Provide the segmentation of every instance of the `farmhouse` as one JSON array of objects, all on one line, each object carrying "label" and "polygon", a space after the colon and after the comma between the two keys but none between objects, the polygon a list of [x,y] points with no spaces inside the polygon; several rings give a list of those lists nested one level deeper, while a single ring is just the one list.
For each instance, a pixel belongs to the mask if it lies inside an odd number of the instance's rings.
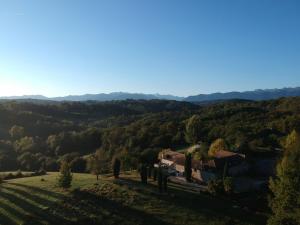
[{"label": "farmhouse", "polygon": [[[161,163],[167,165],[173,169],[179,174],[177,175],[183,175],[184,173],[185,155],[182,153],[170,150],[164,150],[161,155]],[[192,167],[193,169],[197,169],[201,167],[201,165],[199,165],[203,162],[196,160],[192,160]]]},{"label": "farmhouse", "polygon": [[[205,160],[192,160],[192,177],[194,181],[201,183],[206,183],[210,180],[217,178],[221,174],[223,174],[224,168],[227,167],[227,172],[229,176],[236,176],[244,173],[248,171],[249,167],[245,160],[245,155],[240,154],[227,151],[219,151],[212,160],[203,161]],[[185,154],[170,150],[163,150],[160,155],[160,163],[167,166],[171,172],[177,176],[183,176],[184,174]]]}]

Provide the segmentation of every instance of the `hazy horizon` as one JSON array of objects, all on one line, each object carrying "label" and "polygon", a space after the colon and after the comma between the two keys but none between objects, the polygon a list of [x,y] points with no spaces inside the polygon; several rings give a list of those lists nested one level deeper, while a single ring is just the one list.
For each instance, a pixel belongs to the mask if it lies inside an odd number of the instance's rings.
[{"label": "hazy horizon", "polygon": [[258,89],[239,91],[241,90],[233,90],[225,92],[216,91],[214,92],[208,93],[204,93],[198,92],[200,93],[184,96],[169,94],[153,93],[133,92],[119,91],[107,92],[87,93],[77,94],[57,95],[53,96],[49,96],[42,94],[32,94],[16,95],[0,96],[0,98],[13,97],[17,97],[36,96],[42,96],[48,98],[56,98],[72,96],[94,95],[103,94],[109,95],[110,94],[116,93],[135,94],[151,95],[155,95],[168,96],[168,95],[181,98],[185,98],[187,97],[194,96],[202,94],[207,95],[219,93],[223,94],[226,93],[235,92],[239,92],[243,93],[244,92],[248,92],[260,90],[274,90],[279,89],[277,90],[288,88],[299,88],[297,86],[293,87],[289,87],[273,88],[268,88]]},{"label": "hazy horizon", "polygon": [[293,0],[284,2],[275,0],[233,1],[191,1],[187,4],[177,0],[157,1],[117,0],[103,1],[57,1],[36,1],[2,0],[0,4],[0,24],[2,31],[0,38],[0,96],[14,96],[38,94],[50,97],[59,96],[117,92],[169,94],[179,96],[186,96],[219,92],[242,91],[300,86],[300,29],[300,13],[300,2]]}]

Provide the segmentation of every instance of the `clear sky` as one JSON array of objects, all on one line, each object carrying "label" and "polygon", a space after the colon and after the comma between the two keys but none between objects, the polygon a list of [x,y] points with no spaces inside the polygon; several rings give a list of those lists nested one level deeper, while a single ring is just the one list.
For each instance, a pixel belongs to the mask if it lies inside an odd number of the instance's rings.
[{"label": "clear sky", "polygon": [[250,90],[260,88],[275,88],[300,86],[300,0],[146,0],[0,0],[0,95],[42,94],[48,96],[57,96],[73,94],[112,92],[118,91],[169,94],[184,96],[203,93]]}]

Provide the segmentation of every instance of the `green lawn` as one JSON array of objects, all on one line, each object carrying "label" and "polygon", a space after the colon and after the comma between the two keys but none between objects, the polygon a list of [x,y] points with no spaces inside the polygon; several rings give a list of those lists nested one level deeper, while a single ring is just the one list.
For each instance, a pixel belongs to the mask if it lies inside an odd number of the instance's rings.
[{"label": "green lawn", "polygon": [[159,194],[155,183],[151,182],[146,186],[140,183],[136,174],[122,175],[121,179],[116,181],[110,177],[103,177],[97,182],[94,176],[87,174],[74,174],[73,184],[71,190],[67,191],[61,189],[56,186],[57,173],[50,173],[44,176],[17,179],[8,181],[2,185],[0,192],[0,225],[25,224],[80,224],[84,225],[93,224],[132,224],[137,225],[142,224],[185,225],[218,224],[222,225],[247,224],[265,224],[265,216],[250,212],[244,210],[235,206],[232,201],[212,197],[206,194],[195,193],[191,193],[184,191],[178,186],[170,186],[168,194]]}]

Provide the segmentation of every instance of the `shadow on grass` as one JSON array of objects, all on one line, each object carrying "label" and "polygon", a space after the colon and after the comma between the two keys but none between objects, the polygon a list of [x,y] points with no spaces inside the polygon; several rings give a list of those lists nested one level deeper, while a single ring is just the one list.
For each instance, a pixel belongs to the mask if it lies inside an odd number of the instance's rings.
[{"label": "shadow on grass", "polygon": [[[120,224],[133,224],[154,225],[152,224],[159,225],[171,225],[168,223],[163,221],[159,218],[145,212],[120,203],[103,197],[92,193],[88,191],[78,191],[73,194],[73,199],[76,203],[81,200],[87,201],[91,204],[97,209],[103,209],[107,210],[110,214],[110,218],[108,218],[110,222],[114,222],[114,223],[118,222]],[[97,224],[107,224],[103,220],[102,223]],[[82,210],[86,210],[84,206]],[[89,211],[85,213],[90,213]],[[115,221],[112,219],[115,218]]]},{"label": "shadow on grass", "polygon": [[[31,194],[27,193],[20,192],[20,190],[16,190],[13,188],[3,187],[0,193],[0,197],[8,201],[13,203],[20,208],[23,212],[18,211],[17,209],[12,207],[8,205],[0,205],[6,210],[17,218],[22,220],[26,223],[23,224],[42,224],[38,221],[45,221],[45,220],[51,224],[68,224],[68,221],[58,215],[52,215],[47,211],[47,207],[52,206],[52,202],[45,200],[41,201],[41,199]],[[36,204],[41,205],[44,209],[37,206]],[[17,195],[13,193],[19,194]]]},{"label": "shadow on grass", "polygon": [[49,191],[36,187],[30,186],[31,185],[26,185],[18,183],[9,183],[9,185],[12,185],[22,187],[27,189],[33,192],[37,192],[44,195],[54,197],[52,198],[57,198],[57,199],[65,197],[63,194],[61,194]]},{"label": "shadow on grass", "polygon": [[139,181],[126,178],[121,178],[120,181],[123,181],[123,185],[128,185],[129,189],[130,188],[134,187],[134,190],[142,194],[156,196],[167,204],[171,204],[179,207],[186,208],[202,215],[208,218],[219,218],[221,219],[225,217],[240,221],[247,222],[253,224],[265,224],[267,218],[264,216],[256,214],[252,212],[246,211],[240,208],[233,208],[234,202],[232,201],[212,196],[208,194],[204,193],[188,192],[182,188],[182,190],[176,186],[174,186],[170,183],[168,183],[168,194],[160,194],[157,187],[151,179],[150,180],[147,185],[143,184]]},{"label": "shadow on grass", "polygon": [[7,212],[15,217],[20,219],[24,219],[25,217],[25,215],[18,211],[18,210],[7,204],[2,201],[1,204],[0,208],[4,209]]},{"label": "shadow on grass", "polygon": [[[2,204],[1,207],[10,214],[27,224],[44,224],[42,223],[51,224],[93,225],[100,224],[122,224],[169,225],[169,224],[149,214],[106,198],[101,197],[89,192],[76,192],[70,197],[68,197],[38,188],[26,185],[10,183],[11,184],[5,186],[0,193],[0,197],[13,203],[12,205],[6,204]],[[0,214],[0,224],[7,225],[15,224],[14,222],[4,215]],[[44,196],[54,196],[61,200],[61,201],[52,202],[37,194],[41,194]],[[13,204],[18,206],[14,208]]]},{"label": "shadow on grass", "polygon": [[147,184],[144,184],[140,182],[142,181],[134,180],[133,180],[129,178],[120,178],[117,180],[115,180],[116,182],[121,181],[122,183],[122,184],[126,185],[130,188],[131,187],[137,188],[135,187],[142,188],[139,190],[143,191],[142,190],[158,193],[158,186],[154,185],[155,182],[153,181],[149,182],[149,180]]},{"label": "shadow on grass", "polygon": [[[31,199],[30,200],[35,202],[39,204],[47,207],[52,206],[54,202],[42,197],[35,194],[34,193],[38,193],[36,192],[30,192],[30,193],[24,190],[23,190],[16,188],[5,186],[7,187],[3,188],[11,192],[16,193],[22,196],[27,199]],[[60,198],[55,198],[56,201],[62,199]],[[42,195],[46,196],[45,194]],[[32,193],[33,193],[33,194],[29,194]]]},{"label": "shadow on grass", "polygon": [[[0,214],[0,225],[16,225],[15,222],[5,215],[1,213]],[[2,207],[2,202],[1,205],[0,210],[1,208],[5,209]]]},{"label": "shadow on grass", "polygon": [[[138,209],[99,195],[91,191],[74,191],[71,197],[67,197],[62,194],[56,193],[39,188],[17,183],[10,183],[4,187],[0,193],[0,197],[4,198],[18,206],[21,210],[10,205],[6,204],[0,204],[0,208],[12,215],[24,221],[26,225],[33,224],[41,224],[44,222],[57,225],[60,224],[92,225],[101,224],[120,224],[129,225],[127,224],[144,225],[172,225],[170,223],[163,221],[160,214],[153,214]],[[136,180],[121,178],[118,183],[127,187],[145,196],[157,198],[162,201],[162,207],[170,205],[173,205],[179,208],[186,208],[200,214],[209,220],[209,218],[217,218],[222,219],[226,217],[232,219],[233,221],[230,225],[236,224],[234,221],[240,221],[247,222],[250,224],[265,224],[266,219],[240,209],[232,209],[233,202],[221,199],[204,194],[189,193],[169,185],[169,194],[159,194],[157,186],[151,181],[147,186]],[[8,225],[15,224],[12,220],[5,215],[0,214],[0,224]],[[46,199],[48,195],[61,201],[54,202]],[[162,216],[167,219],[170,215]],[[39,205],[43,205],[42,209]]]}]

